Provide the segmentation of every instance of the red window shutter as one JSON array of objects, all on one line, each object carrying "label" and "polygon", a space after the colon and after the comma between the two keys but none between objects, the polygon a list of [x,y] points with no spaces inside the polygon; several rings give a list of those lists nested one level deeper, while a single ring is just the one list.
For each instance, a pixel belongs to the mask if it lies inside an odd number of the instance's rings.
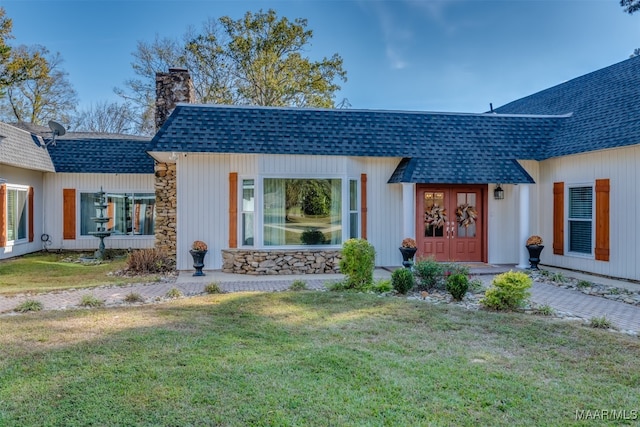
[{"label": "red window shutter", "polygon": [[237,248],[237,236],[238,232],[237,225],[238,187],[238,175],[235,171],[229,174],[229,244],[229,248]]},{"label": "red window shutter", "polygon": [[29,187],[28,192],[28,234],[29,242],[34,242],[34,191],[33,187]]},{"label": "red window shutter", "polygon": [[555,182],[553,188],[553,254],[564,255],[564,182]]},{"label": "red window shutter", "polygon": [[63,189],[63,239],[70,240],[75,240],[76,236],[76,189]]},{"label": "red window shutter", "polygon": [[609,179],[598,179],[595,186],[596,208],[595,237],[595,259],[602,261],[609,261],[610,247],[610,184]]},{"label": "red window shutter", "polygon": [[367,204],[367,174],[361,174],[361,229],[360,238],[367,240],[367,209],[368,211]]},{"label": "red window shutter", "polygon": [[2,184],[0,187],[0,247],[6,247],[7,220],[7,199],[6,184]]}]

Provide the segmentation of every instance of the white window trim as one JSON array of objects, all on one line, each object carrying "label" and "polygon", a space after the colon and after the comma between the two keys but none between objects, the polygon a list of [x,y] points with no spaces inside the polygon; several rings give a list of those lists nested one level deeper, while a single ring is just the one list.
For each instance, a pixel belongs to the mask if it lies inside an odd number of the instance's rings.
[{"label": "white window trim", "polygon": [[[361,211],[360,178],[344,174],[260,174],[256,175],[239,175],[237,186],[237,209],[236,234],[239,248],[262,250],[282,250],[339,249],[345,241],[349,239],[350,232],[349,185],[350,181],[356,181],[358,222],[356,235],[360,236],[361,220]],[[342,244],[312,246],[304,245],[264,245],[264,232],[263,191],[265,179],[341,179],[341,205],[341,229]],[[246,246],[242,244],[242,186],[243,180],[254,180],[254,246]]]},{"label": "white window trim", "polygon": [[[255,175],[239,175],[236,187],[237,196],[236,198],[238,206],[237,205],[236,224],[236,241],[240,242],[237,247],[250,249],[255,248],[259,248],[258,244],[258,238],[263,236],[258,236],[258,222],[262,223],[262,218],[257,215],[259,199],[259,191],[261,192],[262,184]],[[253,227],[254,245],[244,245],[243,238],[243,216],[244,212],[243,205],[243,183],[247,180],[253,180],[254,184],[254,212]],[[260,201],[263,199],[260,195]]]},{"label": "white window trim", "polygon": [[352,234],[350,229],[351,225],[350,218],[351,214],[355,212],[358,216],[358,220],[356,226],[355,235],[360,239],[362,215],[361,208],[361,186],[360,177],[348,177],[347,180],[347,201],[351,202],[350,201],[350,182],[355,180],[356,184],[356,208],[354,212],[350,208],[350,203],[347,203],[347,222],[348,226],[344,237],[343,242],[347,239],[351,238],[350,235]]},{"label": "white window trim", "polygon": [[[565,187],[565,203],[564,210],[566,214],[564,221],[565,222],[564,226],[566,231],[564,238],[565,256],[593,260],[595,259],[595,210],[596,206],[595,189],[595,181],[589,182],[581,182],[566,184]],[[592,198],[591,227],[591,253],[587,254],[583,253],[570,251],[570,225],[569,227],[570,219],[569,213],[570,211],[570,200],[569,193],[571,188],[575,188],[577,187],[590,187],[592,191]]]},{"label": "white window trim", "polygon": [[[26,191],[26,218],[27,230],[26,237],[22,239],[13,240],[9,240],[7,236],[6,247],[11,246],[27,243],[29,242],[29,220],[30,222],[29,213],[29,196],[28,194],[30,186],[26,185],[11,184],[7,183],[6,186],[7,194],[4,196],[7,198],[5,201],[6,205],[8,205],[8,192],[9,190]],[[8,217],[6,226],[5,233],[8,237]]]},{"label": "white window trim", "polygon": [[[88,193],[93,194],[99,192],[99,189],[76,189],[76,240],[95,240],[96,236],[82,234],[82,199],[81,195]],[[124,240],[133,238],[137,240],[142,240],[146,239],[155,240],[155,233],[147,235],[123,234],[113,234],[108,237],[109,239],[118,240]],[[107,191],[103,189],[106,194],[155,194],[155,191],[141,190],[123,190]],[[154,220],[154,228],[155,226],[155,218]],[[154,215],[155,213],[155,206],[154,208]]]}]

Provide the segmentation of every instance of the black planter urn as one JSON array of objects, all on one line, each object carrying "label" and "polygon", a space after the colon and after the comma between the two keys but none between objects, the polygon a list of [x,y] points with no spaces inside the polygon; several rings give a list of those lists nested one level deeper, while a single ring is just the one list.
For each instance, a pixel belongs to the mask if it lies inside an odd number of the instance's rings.
[{"label": "black planter urn", "polygon": [[544,247],[543,245],[527,245],[526,247],[529,253],[529,254],[530,269],[538,270],[538,264],[540,261],[540,255]]},{"label": "black planter urn", "polygon": [[400,247],[399,249],[402,255],[403,259],[403,263],[402,263],[405,268],[411,268],[413,264],[413,261],[417,248],[404,247]]},{"label": "black planter urn", "polygon": [[204,266],[204,260],[205,256],[208,251],[206,250],[190,250],[190,254],[192,255],[193,259],[193,265],[196,271],[192,276],[205,276],[202,270]]}]

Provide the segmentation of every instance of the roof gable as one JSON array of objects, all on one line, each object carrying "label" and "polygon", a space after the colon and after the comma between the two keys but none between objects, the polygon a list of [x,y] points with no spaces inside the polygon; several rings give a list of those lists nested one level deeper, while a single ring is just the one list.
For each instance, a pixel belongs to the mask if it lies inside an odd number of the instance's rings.
[{"label": "roof gable", "polygon": [[635,57],[596,71],[507,104],[495,110],[499,113],[538,114],[572,114],[555,136],[544,152],[542,157],[547,158],[631,145],[640,144],[640,57]]}]

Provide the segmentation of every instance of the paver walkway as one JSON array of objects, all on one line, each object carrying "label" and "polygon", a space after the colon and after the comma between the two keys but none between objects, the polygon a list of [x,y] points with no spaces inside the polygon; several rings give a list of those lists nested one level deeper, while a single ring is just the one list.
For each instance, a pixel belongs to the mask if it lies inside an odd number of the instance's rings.
[{"label": "paver walkway", "polygon": [[[62,291],[35,295],[22,295],[10,297],[0,296],[0,313],[4,314],[11,313],[16,306],[27,299],[41,301],[45,309],[59,309],[78,308],[83,295],[90,295],[105,301],[106,305],[121,304],[128,294],[137,293],[147,301],[159,300],[165,297],[168,291],[175,288],[181,291],[184,296],[203,295],[205,285],[216,281],[224,292],[244,292],[248,291],[267,292],[286,290],[295,279],[303,279],[309,289],[324,289],[327,283],[340,280],[342,275],[294,276],[246,276],[230,275],[209,271],[205,277],[193,277],[190,272],[181,272],[176,279],[156,283]],[[533,282],[531,301],[540,305],[547,305],[568,316],[577,317],[587,320],[596,317],[604,316],[613,323],[616,328],[628,332],[640,333],[640,307],[596,296],[586,295],[579,291],[561,288],[547,283]],[[375,278],[386,278],[391,276],[387,270],[376,270]],[[496,272],[486,271],[482,277],[488,283]]]}]

